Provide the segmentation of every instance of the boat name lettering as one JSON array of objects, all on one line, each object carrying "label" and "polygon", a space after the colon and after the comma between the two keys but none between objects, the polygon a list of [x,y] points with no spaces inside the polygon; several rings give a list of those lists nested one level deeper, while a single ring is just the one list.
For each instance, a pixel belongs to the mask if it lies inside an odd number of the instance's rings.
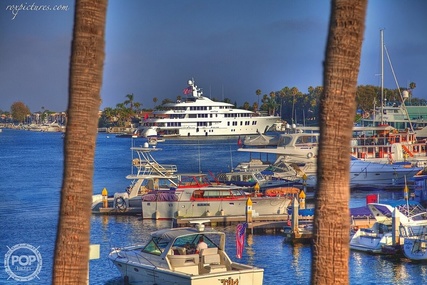
[{"label": "boat name lettering", "polygon": [[237,279],[233,280],[230,276],[228,279],[220,279],[221,284],[226,285],[239,285],[239,279]]},{"label": "boat name lettering", "polygon": [[210,206],[210,203],[198,203],[197,206]]}]

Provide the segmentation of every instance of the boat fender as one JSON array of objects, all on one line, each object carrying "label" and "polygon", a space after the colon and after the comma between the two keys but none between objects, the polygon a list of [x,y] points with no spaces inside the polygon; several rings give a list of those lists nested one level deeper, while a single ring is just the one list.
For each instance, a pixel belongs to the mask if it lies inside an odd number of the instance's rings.
[{"label": "boat fender", "polygon": [[310,151],[307,155],[307,159],[308,157],[309,159],[313,157],[313,153],[311,152]]},{"label": "boat fender", "polygon": [[123,211],[126,210],[127,206],[125,199],[121,196],[119,196],[115,198],[115,207],[119,210]]}]

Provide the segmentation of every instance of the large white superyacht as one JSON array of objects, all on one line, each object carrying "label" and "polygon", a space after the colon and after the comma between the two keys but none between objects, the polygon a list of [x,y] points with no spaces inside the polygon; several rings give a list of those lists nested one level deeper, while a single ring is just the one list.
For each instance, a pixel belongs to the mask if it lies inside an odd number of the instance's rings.
[{"label": "large white superyacht", "polygon": [[164,104],[161,109],[153,111],[152,115],[141,120],[142,134],[150,129],[154,129],[159,136],[175,136],[179,137],[243,135],[262,133],[272,127],[276,122],[280,120],[280,117],[271,115],[261,115],[260,113],[242,109],[236,109],[233,104],[214,101],[204,96],[202,90],[196,86],[194,80],[188,80],[188,87],[184,89],[184,93],[187,97],[182,100],[177,100],[176,102]]}]

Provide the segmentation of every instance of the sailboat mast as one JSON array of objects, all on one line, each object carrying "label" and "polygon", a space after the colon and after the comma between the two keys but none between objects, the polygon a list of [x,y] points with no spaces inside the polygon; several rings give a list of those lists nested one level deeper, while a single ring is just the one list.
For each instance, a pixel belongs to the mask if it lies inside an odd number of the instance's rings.
[{"label": "sailboat mast", "polygon": [[383,124],[385,123],[383,118],[384,108],[383,110],[384,104],[384,44],[383,29],[380,30],[381,46],[381,110],[381,124]]}]

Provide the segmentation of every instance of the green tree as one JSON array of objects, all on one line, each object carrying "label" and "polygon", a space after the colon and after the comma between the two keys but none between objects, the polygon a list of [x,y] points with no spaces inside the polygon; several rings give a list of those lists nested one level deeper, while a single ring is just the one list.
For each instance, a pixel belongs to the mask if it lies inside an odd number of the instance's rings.
[{"label": "green tree", "polygon": [[94,161],[97,131],[98,112],[100,104],[100,92],[102,83],[104,56],[105,23],[107,6],[107,1],[77,0],[75,4],[73,35],[71,50],[69,84],[68,121],[64,143],[64,169],[61,193],[59,222],[56,239],[52,280],[52,284],[87,284],[90,235],[90,225]]},{"label": "green tree", "polygon": [[257,111],[259,106],[257,102],[254,102],[253,105],[253,110],[256,111]]},{"label": "green tree", "polygon": [[142,103],[138,102],[134,102],[133,107],[134,107],[134,111],[135,113],[139,113],[141,109]]},{"label": "green tree", "polygon": [[296,87],[292,87],[290,91],[292,96],[292,109],[291,122],[294,123],[295,115],[295,109],[296,97],[299,92],[299,91]]},{"label": "green tree", "polygon": [[132,93],[130,94],[128,94],[124,97],[129,98],[122,103],[126,106],[129,105],[129,108],[132,114],[134,106],[134,94]]},{"label": "green tree", "polygon": [[332,0],[328,36],[323,75],[324,88],[320,102],[320,138],[317,165],[317,189],[315,203],[314,228],[312,256],[311,284],[321,285],[348,284],[349,240],[350,221],[349,216],[349,201],[350,195],[349,182],[350,158],[348,154],[352,133],[353,121],[356,108],[356,91],[364,29],[367,0]]},{"label": "green tree", "polygon": [[243,107],[246,111],[247,110],[250,108],[250,103],[246,101],[245,103],[244,101]]},{"label": "green tree", "polygon": [[25,120],[27,116],[31,114],[30,110],[23,102],[17,101],[19,102],[14,102],[11,106],[11,113],[13,120],[23,123],[24,123]]},{"label": "green tree", "polygon": [[116,110],[115,108],[117,120],[118,125],[122,127],[125,126],[130,123],[131,118],[133,114],[133,112],[130,108],[126,107],[125,102],[116,104]]},{"label": "green tree", "polygon": [[269,112],[268,111],[268,107],[269,99],[267,94],[264,94],[261,100],[262,104],[260,108],[261,110]]},{"label": "green tree", "polygon": [[263,92],[259,89],[257,89],[256,92],[256,94],[258,98],[258,107],[259,105],[259,98],[262,93]]},{"label": "green tree", "polygon": [[279,91],[280,105],[280,115],[281,119],[283,115],[282,109],[283,101],[285,97],[286,93],[282,90]]},{"label": "green tree", "polygon": [[267,106],[268,104],[268,114],[270,115],[274,115],[276,110],[278,106],[276,99],[276,95],[275,92],[271,91],[269,95],[268,101]]}]

